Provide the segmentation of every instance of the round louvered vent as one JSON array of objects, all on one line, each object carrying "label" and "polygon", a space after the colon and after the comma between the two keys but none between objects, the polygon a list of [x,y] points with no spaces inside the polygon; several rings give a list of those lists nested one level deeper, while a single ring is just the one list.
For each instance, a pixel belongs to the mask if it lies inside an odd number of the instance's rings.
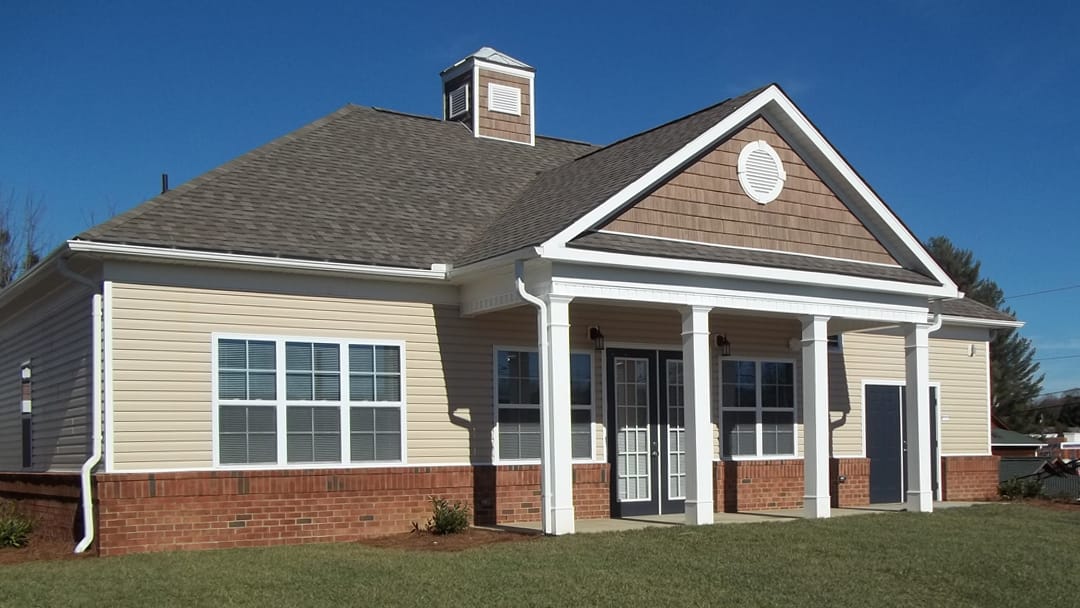
[{"label": "round louvered vent", "polygon": [[777,152],[765,141],[759,140],[748,144],[740,152],[738,160],[738,173],[740,184],[747,195],[758,203],[765,204],[775,200],[781,191],[787,176]]}]

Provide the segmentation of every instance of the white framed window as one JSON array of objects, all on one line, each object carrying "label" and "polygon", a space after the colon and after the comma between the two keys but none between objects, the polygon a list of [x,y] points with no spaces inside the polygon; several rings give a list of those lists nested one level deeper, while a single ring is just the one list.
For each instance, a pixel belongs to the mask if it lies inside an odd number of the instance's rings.
[{"label": "white framed window", "polygon": [[794,456],[796,443],[795,428],[796,399],[795,394],[795,365],[790,361],[748,360],[723,359],[721,363],[721,440],[723,456],[732,458],[775,457]]},{"label": "white framed window", "polygon": [[497,112],[521,116],[521,89],[514,87],[492,83],[488,83],[488,111]]},{"label": "white framed window", "polygon": [[[542,447],[540,414],[539,356],[535,349],[497,348],[495,352],[495,389],[496,453],[499,461],[534,461],[540,459]],[[593,362],[591,353],[571,353],[570,366],[571,392],[571,433],[572,459],[587,460],[593,457],[592,417],[593,413]]]},{"label": "white framed window", "polygon": [[369,341],[282,337],[217,335],[213,337],[215,435],[214,463],[224,466],[245,465],[309,466],[319,464],[395,463],[404,461],[404,343],[399,341]]}]

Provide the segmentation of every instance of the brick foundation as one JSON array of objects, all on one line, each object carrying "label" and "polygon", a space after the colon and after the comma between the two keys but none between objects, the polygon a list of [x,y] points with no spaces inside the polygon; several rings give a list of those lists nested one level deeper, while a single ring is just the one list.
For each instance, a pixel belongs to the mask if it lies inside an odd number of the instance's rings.
[{"label": "brick foundation", "polygon": [[[202,549],[321,542],[344,542],[364,537],[410,530],[414,521],[422,526],[430,516],[430,495],[470,504],[477,523],[502,523],[540,520],[540,466],[529,466],[423,467],[286,471],[255,471],[96,475],[98,534],[96,543],[102,555],[185,549]],[[579,519],[608,517],[608,464],[574,465],[575,514]]]},{"label": "brick foundation", "polygon": [[[723,461],[714,463],[714,500],[716,511],[728,512],[802,508],[805,493],[804,462],[800,459],[760,461]],[[869,460],[860,458],[834,459],[830,461],[830,493],[833,507],[859,506],[869,504]],[[845,476],[845,482],[841,484],[838,480],[840,474]]]},{"label": "brick foundation", "polygon": [[1000,456],[987,456],[941,457],[942,475],[942,498],[947,501],[968,501],[997,500]]},{"label": "brick foundation", "polygon": [[83,532],[81,509],[80,505],[81,489],[78,473],[0,473],[0,498],[15,501],[20,511],[33,519],[37,533],[45,537],[74,541],[82,538]]}]

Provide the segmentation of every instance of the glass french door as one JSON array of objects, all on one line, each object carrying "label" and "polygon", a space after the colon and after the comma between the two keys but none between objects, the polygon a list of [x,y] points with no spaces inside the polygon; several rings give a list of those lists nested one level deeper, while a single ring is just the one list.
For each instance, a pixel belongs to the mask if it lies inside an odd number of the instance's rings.
[{"label": "glass french door", "polygon": [[611,469],[611,508],[613,517],[621,517],[683,512],[686,487],[683,371],[680,352],[620,349],[608,349],[607,353],[609,444],[608,452]]}]

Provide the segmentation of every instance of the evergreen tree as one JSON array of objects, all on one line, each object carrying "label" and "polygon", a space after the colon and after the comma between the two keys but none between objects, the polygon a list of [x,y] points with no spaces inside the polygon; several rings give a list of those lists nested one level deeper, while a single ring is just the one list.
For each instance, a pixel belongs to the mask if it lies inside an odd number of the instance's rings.
[{"label": "evergreen tree", "polygon": [[[1035,349],[1031,341],[1024,337],[1014,328],[993,331],[990,345],[991,379],[992,402],[995,413],[1015,430],[1021,432],[1038,431],[1038,421],[1030,409],[1041,392],[1044,375],[1039,372],[1039,364],[1034,360]],[[966,297],[1011,315],[1014,311],[1005,304],[1004,293],[995,282],[980,275],[981,264],[970,250],[956,247],[946,236],[936,236],[927,241],[927,248],[934,258],[957,284]]]}]

